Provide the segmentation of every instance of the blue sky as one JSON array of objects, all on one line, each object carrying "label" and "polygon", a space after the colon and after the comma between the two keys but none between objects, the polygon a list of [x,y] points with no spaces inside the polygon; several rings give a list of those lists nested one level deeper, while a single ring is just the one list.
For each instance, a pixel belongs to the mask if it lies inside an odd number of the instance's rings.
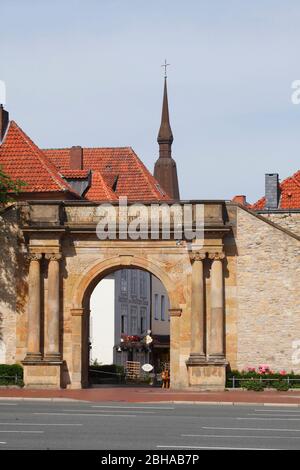
[{"label": "blue sky", "polygon": [[250,202],[264,194],[264,172],[278,172],[282,179],[300,168],[300,105],[291,104],[291,83],[300,77],[299,45],[300,41],[300,1],[256,0],[150,0],[0,0],[0,79],[7,83],[7,107],[11,116],[40,147],[89,146],[132,146],[151,171],[158,154],[157,135],[160,119],[163,84],[163,70],[160,66],[166,57],[170,64],[168,78],[171,124],[174,136],[173,155],[177,163],[182,198],[189,199],[231,198],[234,194],[246,194]]}]

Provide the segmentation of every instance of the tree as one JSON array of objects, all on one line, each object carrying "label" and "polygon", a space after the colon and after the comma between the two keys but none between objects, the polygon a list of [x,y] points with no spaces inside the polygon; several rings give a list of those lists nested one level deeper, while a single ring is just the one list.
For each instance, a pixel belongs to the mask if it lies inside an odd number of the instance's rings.
[{"label": "tree", "polygon": [[22,187],[26,185],[23,181],[19,180],[14,181],[11,177],[4,172],[1,166],[0,167],[0,205],[2,205],[13,200],[12,195],[18,195],[20,192]]}]

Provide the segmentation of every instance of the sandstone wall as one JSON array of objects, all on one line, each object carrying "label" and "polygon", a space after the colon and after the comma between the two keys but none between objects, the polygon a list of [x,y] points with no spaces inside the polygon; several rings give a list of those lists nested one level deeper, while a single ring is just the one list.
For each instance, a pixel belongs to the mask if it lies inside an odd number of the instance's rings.
[{"label": "sandstone wall", "polygon": [[269,214],[260,214],[264,217],[268,220],[269,220],[281,226],[286,229],[291,231],[300,236],[300,213],[273,213]]},{"label": "sandstone wall", "polygon": [[[0,363],[13,363],[18,359],[16,356],[17,332],[17,321],[25,311],[26,294],[25,269],[24,262],[20,262],[20,246],[21,240],[17,225],[17,211],[14,206],[1,212],[0,217],[0,346]],[[26,333],[23,328],[23,335]]]},{"label": "sandstone wall", "polygon": [[266,363],[276,370],[284,369],[300,372],[300,362],[297,358],[297,350],[292,347],[298,345],[294,342],[300,339],[300,242],[283,232],[242,209],[237,208],[237,230],[236,245],[237,249],[236,266],[236,293],[238,313],[237,318],[237,367],[241,369],[250,366],[256,366],[262,363]]}]

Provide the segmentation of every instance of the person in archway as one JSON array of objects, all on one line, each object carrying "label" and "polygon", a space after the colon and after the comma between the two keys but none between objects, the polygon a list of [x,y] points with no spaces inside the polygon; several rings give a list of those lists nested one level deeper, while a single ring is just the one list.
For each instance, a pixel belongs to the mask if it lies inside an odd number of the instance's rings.
[{"label": "person in archway", "polygon": [[168,369],[165,369],[162,373],[162,388],[169,388],[170,386],[170,373]]}]

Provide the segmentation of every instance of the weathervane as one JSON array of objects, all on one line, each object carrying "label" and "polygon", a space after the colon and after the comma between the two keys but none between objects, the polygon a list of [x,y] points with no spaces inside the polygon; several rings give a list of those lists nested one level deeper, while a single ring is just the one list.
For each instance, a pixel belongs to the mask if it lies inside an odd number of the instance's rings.
[{"label": "weathervane", "polygon": [[167,67],[171,64],[168,64],[166,58],[165,61],[163,65],[160,66],[165,68],[165,74],[164,78],[167,78]]}]

